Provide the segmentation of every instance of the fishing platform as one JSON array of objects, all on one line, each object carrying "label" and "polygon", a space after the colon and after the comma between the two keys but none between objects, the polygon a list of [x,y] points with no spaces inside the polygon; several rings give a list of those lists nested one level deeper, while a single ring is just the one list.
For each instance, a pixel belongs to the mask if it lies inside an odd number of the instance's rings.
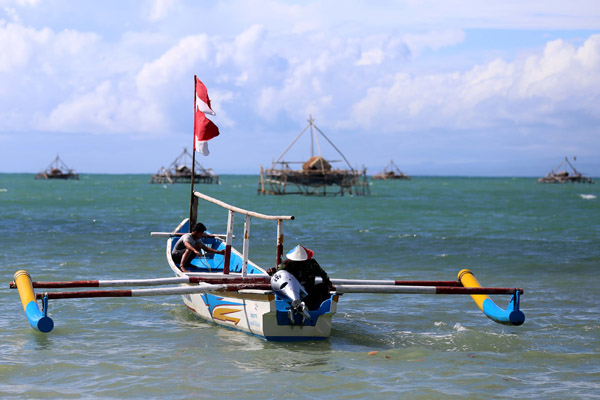
[{"label": "fishing platform", "polygon": [[[190,183],[192,178],[192,172],[194,176],[194,183],[216,184],[220,184],[219,177],[210,169],[205,168],[191,156],[185,147],[183,152],[174,160],[168,168],[161,167],[157,173],[152,176],[150,184],[157,184]],[[193,162],[195,166],[193,173],[191,167]]]},{"label": "fishing platform", "polygon": [[60,159],[59,154],[56,157],[46,169],[41,171],[35,175],[35,180],[44,180],[55,179],[68,180],[70,179],[75,180],[79,180],[79,176],[74,170],[70,168]]},{"label": "fishing platform", "polygon": [[[585,177],[578,171],[575,168],[569,161],[566,156],[563,161],[554,169],[550,171],[547,175],[538,179],[536,183],[552,183],[556,184],[573,183],[586,183],[591,184],[595,182],[589,177]],[[564,166],[564,170],[560,171]],[[573,161],[576,160],[574,156]]]},{"label": "fishing platform", "polygon": [[[258,188],[258,194],[284,195],[289,194],[332,196],[348,194],[355,195],[370,195],[370,190],[365,168],[360,171],[352,167],[346,158],[327,136],[314,124],[314,119],[309,115],[308,124],[297,136],[283,153],[273,163],[270,169],[263,169],[261,164]],[[306,131],[310,131],[311,145],[311,157],[305,161],[286,161],[282,159]],[[329,143],[347,164],[348,169],[334,169],[331,164],[343,160],[327,160],[322,156],[318,138],[317,132]],[[292,169],[293,164],[302,164],[301,169]],[[317,149],[317,154],[315,154],[315,145]]]},{"label": "fishing platform", "polygon": [[402,172],[392,160],[381,172],[371,177],[374,180],[411,180],[411,177]]}]

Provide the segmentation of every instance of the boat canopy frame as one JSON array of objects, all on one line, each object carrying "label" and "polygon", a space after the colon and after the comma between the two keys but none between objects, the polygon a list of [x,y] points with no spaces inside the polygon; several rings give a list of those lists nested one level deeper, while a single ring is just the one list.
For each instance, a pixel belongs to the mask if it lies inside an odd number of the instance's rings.
[{"label": "boat canopy frame", "polygon": [[228,210],[227,230],[225,240],[225,256],[224,261],[223,274],[229,274],[230,261],[233,237],[234,218],[236,213],[245,216],[242,253],[242,277],[247,277],[247,266],[249,258],[249,247],[251,220],[255,218],[266,220],[276,221],[277,225],[276,252],[276,266],[282,262],[284,235],[284,220],[294,220],[295,216],[277,215],[268,215],[248,210],[235,206],[229,204],[200,192],[194,190],[190,210],[189,226],[190,231],[196,223],[197,217],[198,199],[204,200]]}]

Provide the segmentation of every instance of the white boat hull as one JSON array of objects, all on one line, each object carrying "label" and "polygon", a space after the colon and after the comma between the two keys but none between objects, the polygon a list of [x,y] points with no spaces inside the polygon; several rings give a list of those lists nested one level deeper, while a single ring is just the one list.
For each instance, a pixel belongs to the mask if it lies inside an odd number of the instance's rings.
[{"label": "white boat hull", "polygon": [[238,292],[223,294],[218,292],[198,294],[182,295],[184,304],[199,317],[219,325],[249,333],[271,341],[319,340],[328,338],[331,333],[332,317],[337,310],[338,295],[334,295],[328,312],[318,316],[314,324],[310,321],[298,324],[291,324],[285,311],[277,310],[276,298],[274,293],[270,291],[254,290],[242,290]]}]

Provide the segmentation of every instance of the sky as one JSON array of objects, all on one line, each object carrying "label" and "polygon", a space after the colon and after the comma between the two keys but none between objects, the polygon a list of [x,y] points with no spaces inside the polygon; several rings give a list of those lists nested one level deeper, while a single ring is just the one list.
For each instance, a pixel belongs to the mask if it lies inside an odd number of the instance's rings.
[{"label": "sky", "polygon": [[[57,155],[78,173],[155,173],[193,145],[194,75],[205,83],[216,116],[209,116],[222,133],[209,142],[210,156],[197,155],[201,164],[219,174],[258,174],[261,166],[269,169],[313,118],[319,132],[314,139],[307,128],[282,159],[300,162],[317,153],[331,160],[347,160],[352,168],[366,168],[369,175],[378,173],[392,160],[408,176],[543,176],[567,158],[583,174],[600,178],[600,8],[597,1],[571,0],[346,0],[316,1],[248,0],[204,1],[182,0],[0,0],[0,173],[35,173],[47,167]],[[334,167],[347,169],[346,162],[335,162]]]}]

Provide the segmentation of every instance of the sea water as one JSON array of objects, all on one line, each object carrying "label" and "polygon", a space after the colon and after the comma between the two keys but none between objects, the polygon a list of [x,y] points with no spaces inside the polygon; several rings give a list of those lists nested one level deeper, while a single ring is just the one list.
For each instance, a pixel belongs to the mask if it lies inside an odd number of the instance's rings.
[{"label": "sea water", "polygon": [[[150,237],[151,231],[170,231],[189,214],[189,185],[155,185],[147,175],[82,175],[79,181],[38,181],[30,174],[0,174],[0,254],[3,288],[0,303],[0,398],[169,399],[315,399],[497,399],[514,398],[547,399],[600,399],[600,198],[600,185],[543,185],[530,178],[414,177],[412,181],[371,181],[371,196],[310,197],[298,196],[265,196],[257,194],[258,176],[222,176],[220,185],[196,185],[196,189],[234,205],[266,214],[294,215],[296,220],[285,222],[285,250],[299,243],[314,250],[316,259],[332,278],[367,279],[455,280],[460,269],[469,268],[483,286],[524,288],[521,306],[527,319],[520,327],[499,325],[486,318],[469,296],[441,295],[348,294],[341,296],[329,340],[303,343],[273,343],[200,320],[184,306],[179,296],[156,297],[50,300],[49,313],[56,325],[52,333],[35,332],[26,320],[17,291],[8,288],[16,270],[26,269],[36,281],[171,277],[165,258],[165,238]],[[250,258],[267,269],[275,264],[276,227],[273,223],[252,219]],[[214,233],[225,233],[227,211],[201,201],[198,218]],[[237,217],[235,246],[241,249],[243,218]],[[492,296],[503,309],[508,304],[509,296]]]}]

